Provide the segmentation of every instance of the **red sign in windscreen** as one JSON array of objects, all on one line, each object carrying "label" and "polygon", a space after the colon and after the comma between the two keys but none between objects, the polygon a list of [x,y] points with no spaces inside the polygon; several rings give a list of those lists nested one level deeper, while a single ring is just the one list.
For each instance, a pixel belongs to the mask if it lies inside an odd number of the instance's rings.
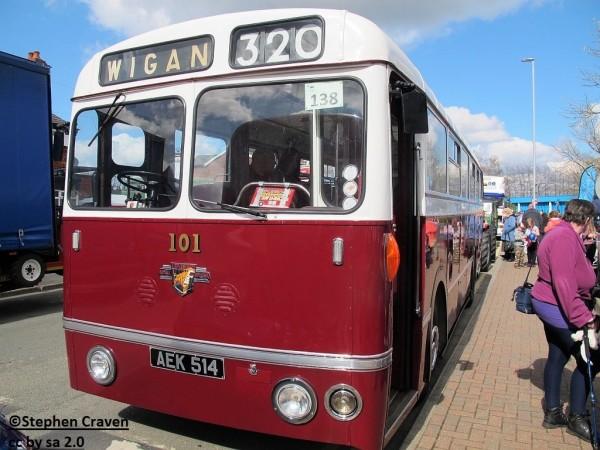
[{"label": "red sign in windscreen", "polygon": [[295,190],[293,187],[271,187],[257,186],[250,202],[250,206],[257,207],[284,208],[289,208],[294,198]]}]

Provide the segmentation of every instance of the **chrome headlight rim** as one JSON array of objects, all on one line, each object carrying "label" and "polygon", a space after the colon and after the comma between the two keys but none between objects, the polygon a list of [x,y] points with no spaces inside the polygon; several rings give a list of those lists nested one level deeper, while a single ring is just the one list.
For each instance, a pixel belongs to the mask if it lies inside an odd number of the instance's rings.
[{"label": "chrome headlight rim", "polygon": [[[86,365],[90,376],[94,382],[103,386],[107,386],[113,383],[115,379],[116,375],[116,364],[114,356],[112,351],[108,348],[101,345],[96,345],[89,350],[87,354],[86,361]],[[105,356],[109,363],[109,371],[108,376],[104,379],[99,379],[95,377],[91,365],[91,361],[92,355],[97,352],[101,353]]]},{"label": "chrome headlight rim", "polygon": [[[325,408],[330,415],[337,420],[342,421],[349,421],[353,420],[361,413],[363,406],[362,398],[358,392],[355,388],[347,384],[342,384],[333,385],[325,394],[324,399]],[[351,393],[356,399],[357,404],[355,409],[351,414],[345,415],[340,414],[332,408],[330,401],[332,396],[339,391],[347,391]]]},{"label": "chrome headlight rim", "polygon": [[[272,393],[272,405],[277,414],[286,422],[296,425],[304,424],[313,419],[317,411],[317,398],[313,389],[307,381],[297,377],[292,377],[283,379],[276,383]],[[277,400],[279,393],[286,387],[291,385],[303,388],[307,393],[311,403],[309,413],[304,417],[295,419],[287,416],[280,410]]]}]

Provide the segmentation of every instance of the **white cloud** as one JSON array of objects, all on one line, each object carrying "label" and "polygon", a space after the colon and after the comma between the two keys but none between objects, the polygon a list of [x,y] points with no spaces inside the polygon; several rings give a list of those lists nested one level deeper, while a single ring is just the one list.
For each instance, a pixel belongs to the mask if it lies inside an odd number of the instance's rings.
[{"label": "white cloud", "polygon": [[[465,139],[476,156],[481,160],[486,159],[493,155],[497,157],[501,164],[507,167],[531,166],[533,157],[533,148],[532,141],[518,137],[512,136],[508,133],[502,121],[494,116],[489,116],[483,113],[474,113],[463,107],[450,106],[445,109],[457,130]],[[555,151],[553,147],[536,141],[536,163],[538,167],[562,160],[561,156]]]},{"label": "white cloud", "polygon": [[113,152],[113,160],[118,164],[126,166],[140,167],[143,164],[145,156],[145,140],[143,136],[138,137],[125,133],[114,134],[112,138]]},{"label": "white cloud", "polygon": [[[301,6],[307,8],[322,8],[345,9],[369,18],[383,28],[400,44],[406,44],[420,40],[427,36],[447,33],[449,24],[475,19],[492,20],[499,16],[512,12],[526,5],[531,5],[532,1],[522,0],[381,0],[367,3],[363,0],[302,0]],[[217,2],[194,2],[187,0],[172,0],[168,2],[161,0],[82,0],[89,6],[91,20],[109,29],[118,31],[128,36],[173,23],[217,14],[258,9],[298,7],[300,2],[289,0],[221,0]],[[534,6],[547,0],[534,0]]]}]

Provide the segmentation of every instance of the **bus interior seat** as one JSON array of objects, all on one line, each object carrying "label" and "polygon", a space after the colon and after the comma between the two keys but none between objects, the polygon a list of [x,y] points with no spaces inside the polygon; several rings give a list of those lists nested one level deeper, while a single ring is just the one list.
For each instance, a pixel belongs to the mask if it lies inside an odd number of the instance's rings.
[{"label": "bus interior seat", "polygon": [[284,182],[296,183],[300,183],[300,154],[296,148],[292,147],[293,148],[288,149],[281,158],[277,166],[277,168],[281,175]]},{"label": "bus interior seat", "polygon": [[263,148],[259,148],[254,151],[252,155],[252,160],[250,166],[250,182],[256,181],[275,182],[281,181],[281,177],[278,170],[276,170],[277,164],[277,158],[274,151]]},{"label": "bus interior seat", "polygon": [[158,207],[171,207],[175,202],[179,192],[179,180],[175,176],[174,171],[170,164],[161,172],[162,178],[160,185],[159,183],[158,196]]}]

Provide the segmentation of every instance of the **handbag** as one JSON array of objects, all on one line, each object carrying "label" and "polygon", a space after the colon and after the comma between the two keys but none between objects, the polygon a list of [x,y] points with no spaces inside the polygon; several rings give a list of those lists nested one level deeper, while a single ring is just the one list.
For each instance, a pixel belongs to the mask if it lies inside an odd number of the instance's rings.
[{"label": "handbag", "polygon": [[534,314],[535,312],[533,308],[531,292],[533,285],[527,281],[530,274],[532,267],[530,267],[523,285],[519,286],[515,289],[513,293],[512,300],[515,301],[515,306],[517,311],[522,313],[529,314]]},{"label": "handbag", "polygon": [[513,241],[503,241],[502,244],[502,249],[504,253],[511,253],[513,252],[515,248],[514,243]]}]

